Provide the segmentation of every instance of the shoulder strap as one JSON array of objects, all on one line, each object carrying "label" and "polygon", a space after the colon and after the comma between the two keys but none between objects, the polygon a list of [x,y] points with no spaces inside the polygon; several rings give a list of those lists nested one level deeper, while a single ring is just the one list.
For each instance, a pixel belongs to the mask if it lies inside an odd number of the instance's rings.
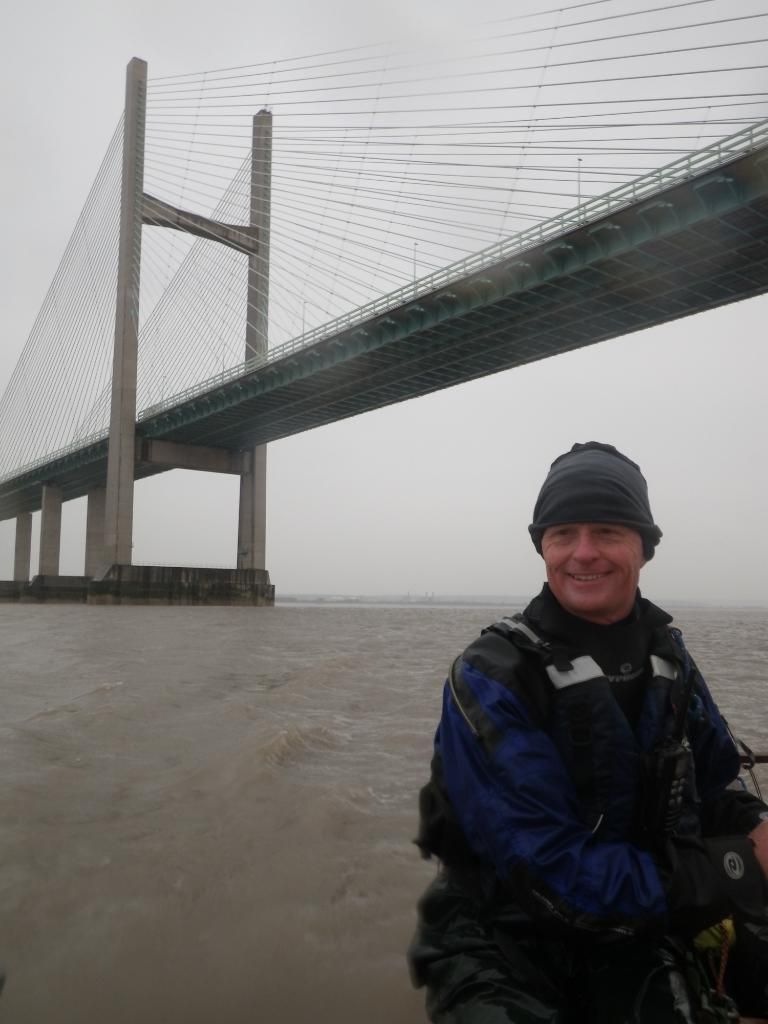
[{"label": "shoulder strap", "polygon": [[538,635],[534,630],[523,621],[519,614],[512,617],[505,617],[485,629],[483,633],[490,631],[502,636],[519,646],[535,650],[539,653],[549,653],[551,649],[551,644]]},{"label": "shoulder strap", "polygon": [[498,634],[520,649],[531,652],[539,658],[550,684],[549,700],[553,690],[561,695],[561,707],[570,745],[570,772],[574,787],[587,815],[593,835],[598,830],[603,820],[594,763],[592,716],[593,708],[590,694],[581,685],[606,679],[603,670],[590,655],[575,655],[541,636],[519,616],[505,618],[489,627],[489,631]]},{"label": "shoulder strap", "polygon": [[696,675],[698,670],[683,641],[681,630],[670,626],[667,631],[680,658],[680,668],[675,674],[673,685],[673,697],[674,715],[671,738],[678,743],[682,743],[685,736],[688,713],[692,701]]},{"label": "shoulder strap", "polygon": [[604,676],[603,670],[590,655],[583,655],[573,658],[562,648],[545,639],[535,632],[518,614],[510,618],[505,618],[487,628],[484,632],[490,631],[496,633],[522,649],[532,651],[542,658],[547,675],[555,689],[559,690]]},{"label": "shoulder strap", "polygon": [[[582,697],[579,684],[604,679],[604,673],[598,664],[588,655],[573,657],[541,636],[519,616],[504,618],[488,627],[482,632],[495,634],[513,645],[519,650],[533,655],[537,663],[535,675],[531,672],[526,690],[529,706],[534,705],[540,726],[548,719],[553,692],[563,692],[563,710],[571,747],[570,770],[575,789],[589,817],[591,830],[596,831],[602,821],[593,762],[591,704],[586,694]],[[470,728],[489,754],[501,740],[498,731],[483,714],[470,688],[464,683],[460,667],[461,658],[452,665],[449,681],[453,700]]]}]

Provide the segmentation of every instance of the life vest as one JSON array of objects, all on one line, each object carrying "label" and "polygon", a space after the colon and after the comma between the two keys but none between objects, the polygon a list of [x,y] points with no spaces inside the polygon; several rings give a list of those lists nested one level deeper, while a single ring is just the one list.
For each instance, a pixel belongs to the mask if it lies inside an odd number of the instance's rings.
[{"label": "life vest", "polygon": [[[675,727],[675,706],[679,702],[689,665],[679,632],[668,629],[657,631],[649,658],[644,699],[639,719],[632,728],[618,704],[603,671],[592,656],[568,649],[541,636],[520,615],[494,622],[453,664],[448,681],[451,699],[489,756],[502,738],[462,676],[461,661],[481,657],[491,641],[495,653],[504,654],[493,637],[502,637],[512,648],[512,658],[500,681],[522,694],[534,724],[547,732],[566,766],[583,810],[585,826],[603,841],[632,839],[640,843],[647,759],[658,745],[671,736]],[[459,826],[443,787],[441,757],[434,755],[430,782],[420,792],[420,831],[416,841],[425,857],[434,854],[449,865],[473,861],[473,856]],[[696,815],[683,813],[679,828],[685,831],[697,828]],[[687,804],[692,812],[695,796],[693,777],[686,781]]]}]

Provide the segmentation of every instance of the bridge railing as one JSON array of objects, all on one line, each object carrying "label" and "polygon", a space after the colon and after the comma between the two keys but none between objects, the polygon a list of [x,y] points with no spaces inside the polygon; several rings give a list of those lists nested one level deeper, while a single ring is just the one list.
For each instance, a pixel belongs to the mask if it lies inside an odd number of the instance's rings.
[{"label": "bridge railing", "polygon": [[687,155],[598,197],[592,198],[565,212],[552,217],[381,297],[271,349],[266,353],[199,383],[143,411],[139,418],[144,419],[255,370],[312,346],[325,339],[429,294],[470,274],[487,268],[514,255],[519,255],[569,231],[647,198],[745,154],[768,144],[768,119],[742,130],[701,150]]},{"label": "bridge railing", "polygon": [[[666,189],[710,170],[715,170],[734,159],[768,145],[768,120],[764,120],[694,153],[689,154],[600,196],[589,199],[568,211],[558,214],[397,290],[389,293],[269,350],[264,354],[230,368],[142,410],[137,421],[143,422],[164,411],[227,384],[236,379],[312,346],[342,331],[361,326],[368,320],[386,313],[515,255],[519,255],[567,232],[653,196]],[[0,482],[20,475],[105,439],[110,432],[104,428],[0,477]]]},{"label": "bridge railing", "polygon": [[6,481],[31,472],[40,467],[48,464],[100,441],[108,439],[109,435],[109,427],[94,432],[50,453],[36,459],[0,476],[0,484]]}]

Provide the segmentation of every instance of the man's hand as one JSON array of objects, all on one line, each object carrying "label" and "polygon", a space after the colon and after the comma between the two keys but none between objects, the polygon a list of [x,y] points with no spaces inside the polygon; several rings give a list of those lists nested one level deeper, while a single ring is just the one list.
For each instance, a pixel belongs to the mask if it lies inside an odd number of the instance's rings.
[{"label": "man's hand", "polygon": [[749,834],[748,838],[751,839],[754,845],[754,854],[763,872],[764,876],[768,879],[768,820],[764,820],[754,829]]}]

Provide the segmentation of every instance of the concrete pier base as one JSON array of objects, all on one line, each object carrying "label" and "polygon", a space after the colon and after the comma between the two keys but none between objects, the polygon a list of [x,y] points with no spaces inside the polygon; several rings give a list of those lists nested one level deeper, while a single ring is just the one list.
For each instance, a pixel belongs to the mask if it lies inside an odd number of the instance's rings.
[{"label": "concrete pier base", "polygon": [[0,601],[33,602],[77,602],[90,604],[213,605],[274,606],[275,589],[266,570],[247,570],[154,566],[113,565],[101,580],[84,576],[36,576],[30,584],[14,581],[0,581]]},{"label": "concrete pier base", "polygon": [[113,565],[101,580],[92,580],[88,588],[88,602],[103,604],[228,605],[274,606],[274,587],[270,582],[267,570],[247,570],[154,566]]},{"label": "concrete pier base", "polygon": [[85,603],[87,599],[87,588],[89,581],[88,577],[82,576],[42,575],[36,575],[21,594],[20,600],[30,602],[52,602]]},{"label": "concrete pier base", "polygon": [[89,580],[86,576],[36,575],[31,582],[17,581],[0,581],[0,602],[19,602],[24,603],[47,602],[86,603],[88,594],[87,589]]}]

